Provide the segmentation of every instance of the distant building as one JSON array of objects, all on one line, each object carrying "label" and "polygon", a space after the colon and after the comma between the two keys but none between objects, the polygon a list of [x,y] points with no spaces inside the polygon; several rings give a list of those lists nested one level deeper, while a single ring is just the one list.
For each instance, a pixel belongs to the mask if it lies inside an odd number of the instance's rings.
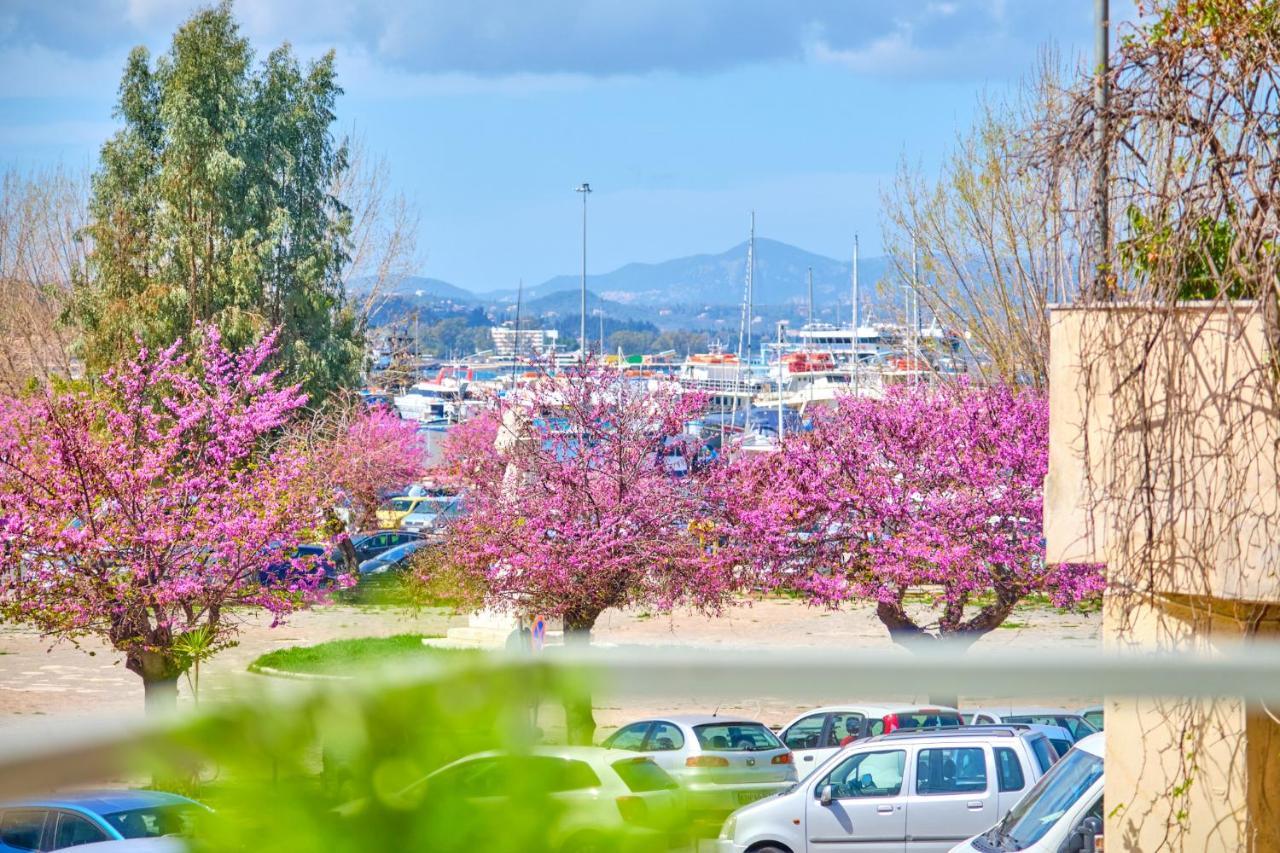
[{"label": "distant building", "polygon": [[492,326],[491,331],[495,355],[500,358],[513,358],[518,352],[521,356],[540,355],[551,349],[558,337],[558,331],[542,329],[516,329],[510,325]]}]

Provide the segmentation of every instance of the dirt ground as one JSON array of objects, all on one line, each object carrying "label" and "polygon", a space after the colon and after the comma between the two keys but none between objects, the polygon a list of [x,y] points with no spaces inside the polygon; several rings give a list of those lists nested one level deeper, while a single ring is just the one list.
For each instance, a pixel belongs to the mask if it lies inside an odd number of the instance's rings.
[{"label": "dirt ground", "polygon": [[[769,599],[747,603],[715,618],[685,612],[657,615],[609,611],[600,618],[593,640],[599,644],[685,646],[740,651],[785,648],[828,648],[839,654],[861,653],[894,647],[869,605],[828,612],[788,599]],[[0,728],[19,724],[62,727],[88,715],[133,716],[143,713],[141,680],[123,668],[122,657],[101,643],[55,644],[27,629],[0,625]],[[209,700],[261,677],[247,672],[246,666],[260,654],[283,646],[316,644],[325,640],[406,633],[444,634],[448,627],[465,624],[465,618],[437,609],[415,613],[399,608],[327,606],[292,615],[285,625],[272,627],[266,614],[245,615],[237,646],[219,654],[202,668],[201,695]],[[1090,649],[1100,647],[1100,615],[1063,613],[1043,606],[1025,606],[1016,611],[1005,626],[978,640],[970,654],[1016,645],[1023,650]],[[848,689],[834,684],[829,689],[818,688],[805,701],[764,695],[745,705],[723,705],[722,709],[777,724],[784,723],[816,701],[890,700],[925,701],[926,697],[848,695]],[[711,711],[701,702],[670,696],[619,706],[602,696],[596,719],[604,730],[649,713]],[[191,702],[187,683],[181,682],[180,703]],[[1091,704],[1096,697],[1073,697],[1067,704]],[[1045,697],[1015,697],[1018,702],[1040,703]]]}]

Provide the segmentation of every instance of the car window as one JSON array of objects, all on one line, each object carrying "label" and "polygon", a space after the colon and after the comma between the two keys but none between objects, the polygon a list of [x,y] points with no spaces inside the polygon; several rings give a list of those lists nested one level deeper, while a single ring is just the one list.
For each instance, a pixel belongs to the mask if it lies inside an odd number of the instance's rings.
[{"label": "car window", "polygon": [[617,749],[633,751],[639,751],[643,749],[645,736],[652,723],[647,722],[634,723],[620,729],[604,741],[604,746],[611,749]]},{"label": "car window", "polygon": [[925,795],[983,792],[987,787],[987,776],[984,752],[981,747],[958,747],[954,748],[933,748],[920,750],[917,760],[916,783],[916,794]]},{"label": "car window", "polygon": [[782,744],[772,732],[763,724],[751,722],[727,722],[694,726],[694,732],[702,749],[713,751],[746,751],[765,750],[782,748]]},{"label": "car window", "polygon": [[34,850],[38,848],[43,831],[47,810],[39,809],[12,809],[5,811],[0,819],[0,843],[21,850]]},{"label": "car window", "polygon": [[92,822],[80,815],[64,812],[58,815],[56,828],[52,850],[58,850],[86,844],[108,840],[107,835]]},{"label": "car window", "polygon": [[473,797],[499,796],[509,784],[509,769],[500,758],[488,757],[471,760],[445,769],[433,774],[429,781],[430,787],[450,796]]},{"label": "car window", "polygon": [[860,713],[836,713],[831,715],[831,727],[827,737],[826,747],[838,747],[842,740],[852,735],[855,739],[860,736],[865,722],[865,716]]},{"label": "car window", "polygon": [[649,734],[646,749],[654,751],[666,751],[682,749],[684,745],[684,736],[678,727],[665,722],[656,722]]},{"label": "car window", "polygon": [[918,713],[897,714],[898,728],[903,730],[947,728],[961,726],[963,721],[958,713],[948,712],[916,712]]},{"label": "car window", "polygon": [[104,814],[102,818],[125,838],[137,838],[156,837],[168,835],[189,835],[190,823],[193,812],[190,806],[154,806]]},{"label": "car window", "polygon": [[864,752],[853,755],[841,762],[816,786],[815,791],[819,793],[829,784],[832,788],[832,796],[837,799],[898,796],[901,789],[907,753],[901,750]]},{"label": "car window", "polygon": [[538,779],[543,780],[544,790],[550,793],[578,790],[598,787],[602,784],[597,774],[586,762],[549,756],[536,756],[519,760],[518,767],[522,768],[520,772],[528,772]]},{"label": "car window", "polygon": [[867,728],[867,732],[869,736],[875,736],[884,734],[885,728],[885,723],[883,718],[876,718],[869,721]]},{"label": "car window", "polygon": [[1056,738],[1048,738],[1056,753],[1059,758],[1063,756],[1071,749],[1072,745],[1070,741],[1068,741]]},{"label": "car window", "polygon": [[814,714],[797,721],[784,732],[783,741],[787,747],[794,750],[819,748],[822,732],[827,718],[827,714]]},{"label": "car window", "polygon": [[679,786],[672,777],[650,759],[644,758],[637,758],[615,762],[612,767],[622,779],[630,791],[637,793],[675,789]]},{"label": "car window", "polygon": [[1092,725],[1092,726],[1100,731],[1103,730],[1104,724],[1104,712],[1100,710],[1098,711],[1092,711],[1084,715],[1084,719]]},{"label": "car window", "polygon": [[1058,758],[1055,754],[1052,747],[1046,738],[1042,736],[1038,736],[1031,740],[1032,748],[1042,773],[1047,773]]},{"label": "car window", "polygon": [[1022,790],[1025,785],[1025,778],[1017,754],[1013,749],[1006,747],[996,747],[995,755],[999,787],[1000,792],[1006,792]]}]

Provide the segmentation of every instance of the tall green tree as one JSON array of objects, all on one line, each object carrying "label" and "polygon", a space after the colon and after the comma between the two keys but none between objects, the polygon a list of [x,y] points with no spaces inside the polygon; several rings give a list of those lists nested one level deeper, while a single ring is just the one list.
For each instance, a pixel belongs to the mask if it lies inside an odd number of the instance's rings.
[{"label": "tall green tree", "polygon": [[347,147],[331,133],[338,87],[332,52],[303,67],[285,44],[258,64],[227,3],[197,12],[176,33],[169,51],[153,63],[144,47],[135,48],[125,66],[115,115],[124,125],[104,146],[93,181],[87,233],[90,238],[89,273],[78,286],[72,312],[85,330],[84,355],[89,369],[99,373],[132,354],[139,338],[151,347],[194,336],[201,322],[214,323],[233,346],[245,346],[277,326],[281,329],[279,358],[289,380],[299,382],[316,398],[357,380],[363,352],[363,325],[347,301],[341,274],[349,258],[350,212],[333,190],[348,167]]}]

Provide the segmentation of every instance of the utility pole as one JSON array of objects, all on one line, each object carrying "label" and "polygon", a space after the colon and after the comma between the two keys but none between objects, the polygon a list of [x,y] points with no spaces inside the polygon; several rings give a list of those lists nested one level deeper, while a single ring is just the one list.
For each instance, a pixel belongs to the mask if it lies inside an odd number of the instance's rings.
[{"label": "utility pole", "polygon": [[598,310],[599,320],[599,352],[603,358],[605,350],[604,321],[604,313],[603,309]]},{"label": "utility pole", "polygon": [[[912,246],[912,281],[910,293],[911,299],[908,316],[911,326],[911,363],[913,371],[918,368],[919,350],[919,321],[918,288],[919,281],[918,274],[918,248],[916,239],[913,235]],[[912,380],[914,384],[916,377],[913,376]]]},{"label": "utility pole", "polygon": [[1094,133],[1097,150],[1096,201],[1096,214],[1097,246],[1098,258],[1095,275],[1102,279],[1101,286],[1095,286],[1094,298],[1114,296],[1114,272],[1110,262],[1109,184],[1108,129],[1109,89],[1109,0],[1096,0],[1096,51],[1095,122]]},{"label": "utility pole", "polygon": [[851,369],[856,392],[860,372],[859,345],[859,331],[860,322],[858,265],[859,255],[858,236],[855,231],[853,247],[852,266],[852,308],[851,312],[852,322],[851,348],[852,352]]},{"label": "utility pole", "polygon": [[587,290],[586,283],[587,222],[587,197],[592,191],[589,183],[583,182],[575,191],[582,194],[583,205],[582,226],[582,258],[581,281],[580,318],[580,334],[579,338],[581,361],[585,363],[587,355],[586,320]]},{"label": "utility pole", "polygon": [[785,437],[783,391],[783,380],[785,363],[782,358],[782,350],[784,338],[784,328],[786,324],[786,320],[780,320],[777,325],[778,333],[778,358],[777,362],[778,378],[776,385],[778,428],[777,432],[779,447]]},{"label": "utility pole", "polygon": [[814,302],[813,279],[813,273],[811,265],[807,270],[808,290],[808,322],[811,327],[814,320]]}]

